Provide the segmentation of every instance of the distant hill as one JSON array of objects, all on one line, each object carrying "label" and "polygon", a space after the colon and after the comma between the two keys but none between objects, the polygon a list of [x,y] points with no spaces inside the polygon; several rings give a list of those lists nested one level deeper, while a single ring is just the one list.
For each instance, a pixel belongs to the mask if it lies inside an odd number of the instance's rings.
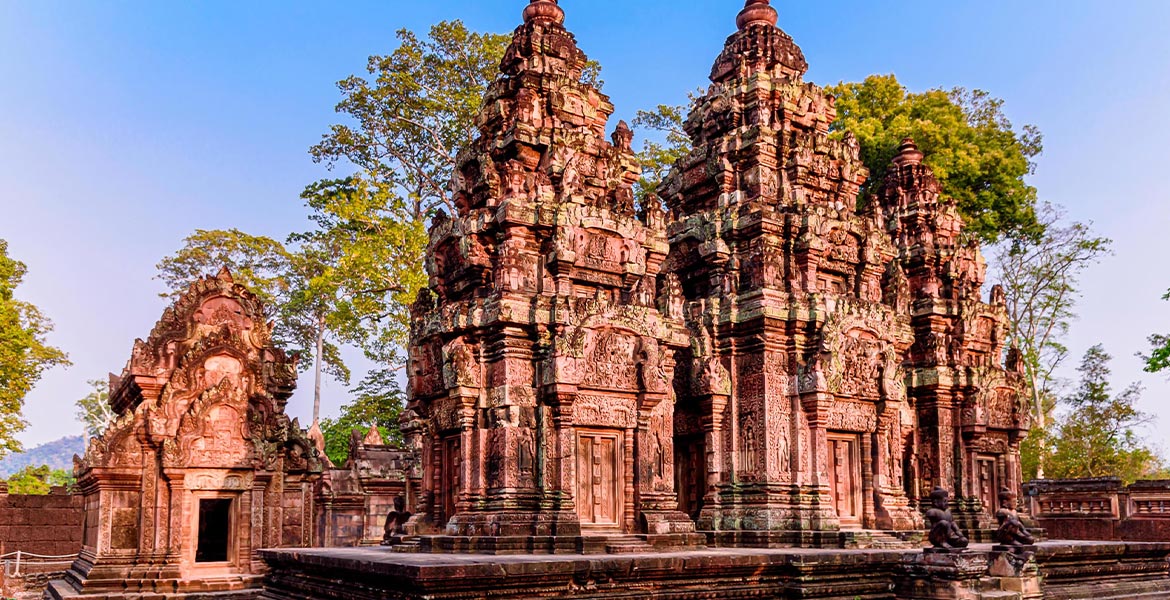
[{"label": "distant hill", "polygon": [[73,467],[72,458],[74,454],[83,455],[85,450],[85,438],[79,435],[63,438],[34,447],[24,452],[10,455],[4,459],[0,459],[0,478],[6,478],[27,466],[39,466],[43,464],[47,465],[52,469],[63,469],[71,472]]}]

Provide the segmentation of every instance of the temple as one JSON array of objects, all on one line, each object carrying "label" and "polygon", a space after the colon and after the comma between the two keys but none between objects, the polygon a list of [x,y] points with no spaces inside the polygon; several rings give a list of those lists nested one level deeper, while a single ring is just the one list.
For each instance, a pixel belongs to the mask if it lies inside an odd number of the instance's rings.
[{"label": "temple", "polygon": [[312,487],[323,468],[316,449],[294,420],[291,424],[283,410],[296,382],[295,360],[273,346],[270,327],[257,297],[234,281],[228,271],[197,281],[167,310],[146,341],[136,340],[130,360],[120,376],[111,376],[109,403],[118,418],[101,436],[90,441],[86,454],[74,465],[80,491],[84,496],[84,530],[82,552],[64,578],[51,583],[48,598],[211,597],[250,598],[259,586],[264,566],[254,551],[263,548],[313,545]]},{"label": "temple", "polygon": [[563,26],[564,12],[554,1],[535,0],[528,5],[477,121],[480,137],[460,154],[452,188],[458,213],[434,220],[427,262],[431,282],[413,309],[409,405],[403,427],[421,457],[423,477],[411,531],[465,538],[463,542],[553,550],[562,540],[592,535],[638,535],[661,544],[691,544],[695,530],[727,545],[841,545],[844,530],[905,531],[922,529],[919,506],[936,486],[955,490],[958,517],[973,526],[990,528],[1000,487],[1020,488],[1019,442],[1027,430],[1020,376],[1003,366],[1005,314],[998,288],[982,303],[983,258],[912,141],[907,140],[873,196],[860,195],[868,178],[855,137],[834,131],[834,99],[802,79],[808,65],[767,2],[748,2],[711,73],[711,85],[685,123],[694,149],[676,165],[655,196],[635,202],[632,186],[640,174],[625,122],[604,139],[612,104],[581,78],[585,57]]}]

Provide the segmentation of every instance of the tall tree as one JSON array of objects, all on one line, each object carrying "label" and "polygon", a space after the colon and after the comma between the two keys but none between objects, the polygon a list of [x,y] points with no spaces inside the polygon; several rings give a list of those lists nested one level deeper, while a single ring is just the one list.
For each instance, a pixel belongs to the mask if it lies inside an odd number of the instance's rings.
[{"label": "tall tree", "polygon": [[357,167],[362,176],[387,189],[401,193],[409,203],[409,213],[417,220],[425,220],[433,209],[442,207],[454,213],[448,189],[458,150],[472,141],[476,135],[475,120],[488,86],[498,73],[498,68],[510,40],[510,36],[470,32],[461,21],[445,21],[432,26],[426,39],[404,28],[396,33],[401,45],[388,56],[371,56],[366,67],[371,79],[351,75],[337,84],[344,97],[335,109],[352,121],[348,124],[338,124],[310,151],[314,159],[332,167],[343,161]]},{"label": "tall tree", "polygon": [[[1155,334],[1150,336],[1149,341],[1152,347],[1150,355],[1141,357],[1146,361],[1146,371],[1152,373],[1157,373],[1166,371],[1170,371],[1170,334]],[[1164,300],[1170,301],[1170,290],[1163,297]]]},{"label": "tall tree", "polygon": [[[471,32],[459,21],[445,21],[432,26],[425,38],[405,29],[398,32],[399,47],[388,55],[369,57],[366,77],[351,76],[338,83],[343,98],[335,109],[346,121],[335,125],[310,152],[314,159],[332,168],[342,165],[356,169],[351,177],[311,185],[305,196],[316,226],[315,233],[337,241],[343,249],[338,270],[353,315],[351,338],[359,340],[366,356],[381,366],[367,375],[355,391],[359,398],[341,413],[341,426],[324,427],[329,447],[338,448],[349,442],[347,427],[372,425],[358,422],[374,413],[356,408],[374,403],[382,407],[377,414],[392,414],[400,400],[397,384],[409,331],[409,306],[428,279],[423,265],[429,218],[439,210],[454,212],[449,188],[458,152],[478,135],[475,121],[488,87],[496,77],[511,36]],[[590,62],[582,79],[600,86],[598,64]]]},{"label": "tall tree", "polygon": [[400,364],[409,329],[408,306],[428,280],[422,266],[428,238],[425,220],[413,218],[411,203],[387,187],[358,177],[318,182],[307,189],[303,195],[315,227],[310,232],[293,236],[294,240],[335,247],[337,256],[330,278],[345,302],[339,303],[338,328],[345,338],[353,341],[363,349],[368,358],[383,366]]},{"label": "tall tree", "polygon": [[909,92],[893,75],[873,75],[858,83],[842,82],[825,90],[836,97],[837,121],[832,127],[835,132],[852,131],[860,143],[862,159],[873,175],[864,192],[872,192],[896,153],[902,139],[912,137],[926,154],[925,163],[932,167],[943,189],[944,195],[955,199],[968,229],[987,241],[996,241],[1002,236],[1037,236],[1043,231],[1036,217],[1037,190],[1025,181],[1035,168],[1034,158],[1042,152],[1042,136],[1036,127],[1026,126],[1017,131],[1003,113],[1003,102],[983,91],[958,88],[949,91],[935,89],[920,93]]},{"label": "tall tree", "polygon": [[1136,408],[1142,389],[1135,384],[1114,396],[1109,380],[1111,373],[1109,366],[1110,356],[1098,344],[1087,351],[1078,370],[1081,375],[1080,384],[1074,393],[1061,400],[1070,411],[1061,422],[1053,441],[1053,452],[1049,467],[1052,477],[1075,478],[1117,476],[1128,482],[1158,474],[1163,471],[1163,465],[1158,454],[1142,443],[1137,428],[1150,422],[1151,418]]},{"label": "tall tree", "polygon": [[109,385],[107,380],[92,380],[87,383],[91,386],[91,392],[76,402],[77,411],[76,418],[84,425],[87,437],[98,437],[114,420],[116,416],[108,401],[109,395]]},{"label": "tall tree", "polygon": [[182,248],[158,264],[158,277],[169,287],[163,297],[174,297],[182,293],[196,280],[223,267],[230,269],[236,280],[250,289],[263,301],[269,318],[274,320],[274,341],[311,358],[300,362],[302,368],[313,368],[315,376],[313,421],[319,420],[322,374],[327,374],[344,383],[349,384],[350,372],[341,355],[339,344],[349,340],[343,336],[354,328],[346,323],[351,312],[335,278],[339,249],[318,237],[293,237],[291,248],[269,237],[255,236],[233,229],[229,230],[198,230],[186,239]]},{"label": "tall tree", "polygon": [[15,290],[22,282],[27,270],[26,265],[8,256],[8,243],[0,238],[0,457],[21,450],[21,445],[14,436],[28,426],[21,416],[25,397],[49,367],[69,365],[66,354],[47,343],[46,338],[54,327],[35,305],[16,299]]},{"label": "tall tree", "polygon": [[1087,224],[1075,222],[1066,224],[1062,210],[1046,203],[1040,207],[1038,222],[1044,232],[1038,237],[1017,237],[999,244],[993,253],[994,278],[1004,286],[1009,323],[1009,339],[1023,354],[1026,375],[1030,388],[1034,433],[1025,441],[1026,476],[1043,478],[1046,474],[1045,460],[1050,421],[1058,393],[1055,373],[1067,358],[1068,350],[1063,342],[1074,319],[1080,277],[1084,270],[1110,253],[1111,240],[1095,235]]},{"label": "tall tree", "polygon": [[289,253],[281,242],[268,237],[250,235],[237,229],[221,230],[200,230],[184,238],[182,247],[174,254],[164,258],[156,265],[157,273],[155,278],[161,280],[168,290],[159,296],[173,300],[180,297],[192,283],[225,267],[229,268],[235,280],[249,289],[261,299],[271,316],[275,316],[280,301],[288,292]]}]

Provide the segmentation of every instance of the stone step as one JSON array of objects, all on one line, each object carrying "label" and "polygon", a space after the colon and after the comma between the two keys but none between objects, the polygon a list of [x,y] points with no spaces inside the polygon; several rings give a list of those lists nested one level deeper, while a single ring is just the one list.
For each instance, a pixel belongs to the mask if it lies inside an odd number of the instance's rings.
[{"label": "stone step", "polygon": [[614,536],[605,540],[605,551],[609,554],[625,554],[634,553],[653,552],[654,548],[639,536]]},{"label": "stone step", "polygon": [[421,539],[417,536],[405,536],[398,539],[396,543],[390,547],[393,552],[402,553],[417,553],[421,551]]},{"label": "stone step", "polygon": [[1022,594],[1018,592],[1005,591],[1001,590],[991,590],[978,593],[981,600],[1022,600]]}]

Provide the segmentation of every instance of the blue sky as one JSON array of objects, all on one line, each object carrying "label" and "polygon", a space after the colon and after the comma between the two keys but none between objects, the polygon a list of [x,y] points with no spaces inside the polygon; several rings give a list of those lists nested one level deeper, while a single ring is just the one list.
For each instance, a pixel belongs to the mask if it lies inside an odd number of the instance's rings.
[{"label": "blue sky", "polygon": [[[0,236],[31,271],[19,294],[42,307],[58,326],[50,341],[71,353],[73,368],[52,370],[28,398],[26,445],[80,432],[72,405],[87,389],[85,381],[121,371],[135,337],[145,337],[164,307],[153,266],[195,228],[236,228],[279,237],[307,225],[297,196],[304,186],[326,174],[306,153],[335,120],[336,80],[365,69],[367,55],[392,52],[399,27],[422,31],[438,20],[461,18],[474,30],[508,32],[518,24],[524,0],[448,0],[443,2],[109,1],[0,0]],[[1077,322],[1069,339],[1075,362],[1086,347],[1101,341],[1114,356],[1117,387],[1139,380],[1148,388],[1142,407],[1162,417],[1159,432],[1170,426],[1170,385],[1164,377],[1143,374],[1134,355],[1153,331],[1170,332],[1170,304],[1158,300],[1170,285],[1170,193],[1164,180],[1170,99],[1170,3],[1163,0],[893,1],[776,2],[782,27],[802,46],[812,68],[807,79],[823,85],[891,71],[913,89],[958,86],[984,89],[1006,100],[1006,112],[1017,124],[1034,123],[1044,132],[1046,149],[1033,180],[1043,198],[1064,205],[1074,219],[1093,221],[1100,232],[1115,239],[1116,255],[1087,273]],[[706,84],[708,71],[743,4],[735,0],[671,1],[561,0],[581,47],[604,65],[604,80],[621,119],[659,103],[681,103],[687,91]],[[311,382],[305,380],[289,411],[303,419],[311,411]],[[342,385],[325,387],[324,414],[334,414],[346,397]]]}]

